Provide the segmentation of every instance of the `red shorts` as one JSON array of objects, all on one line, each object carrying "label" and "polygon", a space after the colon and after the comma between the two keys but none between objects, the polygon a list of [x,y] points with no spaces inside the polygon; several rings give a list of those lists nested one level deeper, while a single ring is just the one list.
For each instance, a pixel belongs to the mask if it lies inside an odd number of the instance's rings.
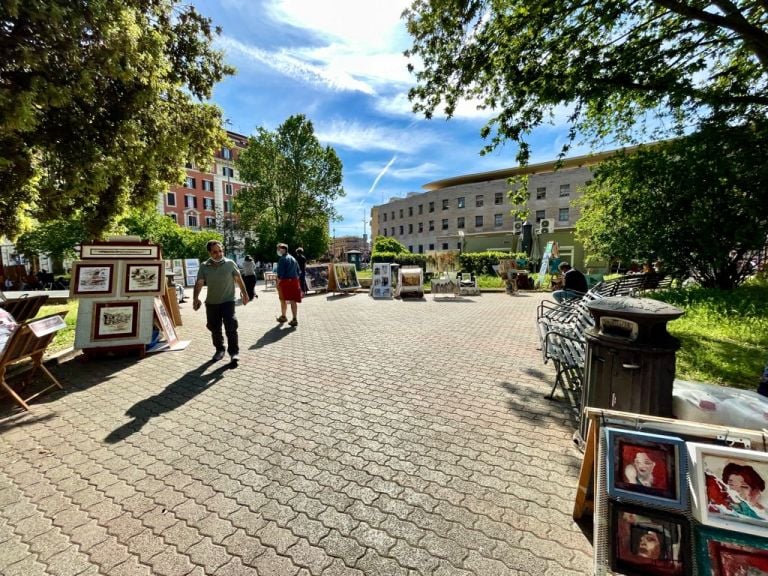
[{"label": "red shorts", "polygon": [[299,280],[298,278],[292,278],[288,279],[282,279],[278,280],[278,295],[281,300],[300,302],[302,301],[302,293]]}]

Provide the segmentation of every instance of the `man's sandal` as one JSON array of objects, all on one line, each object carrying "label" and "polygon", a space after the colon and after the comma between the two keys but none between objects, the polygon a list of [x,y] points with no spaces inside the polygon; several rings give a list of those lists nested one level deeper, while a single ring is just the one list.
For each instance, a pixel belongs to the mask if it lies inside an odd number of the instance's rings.
[{"label": "man's sandal", "polygon": [[280,316],[276,319],[278,323],[284,323],[288,321],[286,317],[284,316]]}]

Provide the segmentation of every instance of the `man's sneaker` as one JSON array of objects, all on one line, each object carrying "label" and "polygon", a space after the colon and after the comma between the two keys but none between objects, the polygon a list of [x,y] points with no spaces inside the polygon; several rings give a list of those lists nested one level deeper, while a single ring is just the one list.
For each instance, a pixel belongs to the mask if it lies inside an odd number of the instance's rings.
[{"label": "man's sneaker", "polygon": [[239,360],[240,359],[239,354],[235,354],[231,355],[231,365],[234,367],[238,366]]},{"label": "man's sneaker", "polygon": [[219,350],[213,355],[212,360],[215,361],[219,361],[224,358],[225,354],[225,350]]}]

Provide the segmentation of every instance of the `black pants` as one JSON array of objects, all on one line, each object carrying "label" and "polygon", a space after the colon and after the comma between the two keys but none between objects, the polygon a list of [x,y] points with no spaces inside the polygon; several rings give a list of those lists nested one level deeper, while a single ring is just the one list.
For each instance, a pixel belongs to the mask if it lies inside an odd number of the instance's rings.
[{"label": "black pants", "polygon": [[218,304],[206,304],[206,311],[207,327],[211,333],[213,345],[217,351],[223,351],[225,350],[222,332],[222,323],[226,333],[228,346],[227,350],[230,355],[239,354],[239,345],[237,329],[238,323],[235,314],[235,301]]},{"label": "black pants", "polygon": [[247,294],[251,301],[254,297],[254,291],[256,283],[256,275],[245,275],[242,277],[245,285]]},{"label": "black pants", "polygon": [[304,272],[300,272],[300,286],[303,294],[307,295],[306,294],[308,291],[308,287],[306,281],[306,273]]}]

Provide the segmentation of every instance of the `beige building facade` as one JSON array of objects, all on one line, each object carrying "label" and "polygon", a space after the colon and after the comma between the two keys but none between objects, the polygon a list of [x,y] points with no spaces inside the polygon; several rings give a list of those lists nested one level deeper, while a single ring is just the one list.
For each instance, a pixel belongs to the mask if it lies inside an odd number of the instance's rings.
[{"label": "beige building facade", "polygon": [[381,235],[395,238],[413,253],[432,253],[444,251],[465,251],[474,252],[492,250],[516,251],[523,222],[513,216],[508,194],[512,187],[508,179],[520,176],[528,176],[528,219],[542,247],[552,239],[559,243],[562,257],[578,266],[583,265],[583,251],[574,238],[574,228],[580,214],[573,201],[581,196],[581,189],[592,180],[594,166],[616,152],[612,151],[564,160],[559,167],[555,161],[496,171],[459,176],[436,181],[424,185],[426,192],[413,192],[404,197],[390,199],[387,203],[373,207],[371,213],[372,240]]}]

